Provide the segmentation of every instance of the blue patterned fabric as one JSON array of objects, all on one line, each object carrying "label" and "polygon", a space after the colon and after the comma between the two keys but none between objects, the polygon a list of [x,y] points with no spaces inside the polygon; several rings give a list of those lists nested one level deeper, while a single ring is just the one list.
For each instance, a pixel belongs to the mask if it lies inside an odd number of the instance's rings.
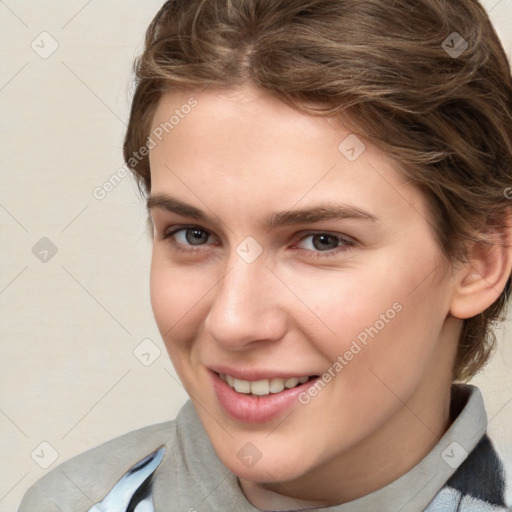
[{"label": "blue patterned fabric", "polygon": [[152,489],[151,483],[153,474],[163,459],[166,449],[164,445],[132,466],[120,479],[117,483],[103,499],[103,500],[90,508],[87,512],[155,512],[153,504]]}]

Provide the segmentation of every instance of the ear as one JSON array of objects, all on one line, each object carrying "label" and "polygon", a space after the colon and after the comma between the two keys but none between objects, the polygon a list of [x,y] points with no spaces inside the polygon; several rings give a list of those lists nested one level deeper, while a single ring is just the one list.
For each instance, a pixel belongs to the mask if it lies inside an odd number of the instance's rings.
[{"label": "ear", "polygon": [[484,311],[496,301],[504,289],[512,271],[512,209],[507,208],[504,217],[504,225],[493,232],[494,242],[492,246],[474,242],[468,247],[468,262],[460,266],[455,272],[455,286],[451,304],[450,312],[455,318],[464,319],[472,317]]}]

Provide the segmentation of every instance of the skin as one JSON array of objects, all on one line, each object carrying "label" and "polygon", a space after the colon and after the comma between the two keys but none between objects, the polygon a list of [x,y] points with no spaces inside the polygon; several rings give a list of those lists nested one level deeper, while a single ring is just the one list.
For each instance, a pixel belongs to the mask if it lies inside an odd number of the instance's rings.
[{"label": "skin", "polygon": [[[352,163],[337,148],[350,133],[342,123],[300,113],[248,84],[228,91],[210,87],[203,91],[169,93],[162,97],[153,119],[153,130],[193,96],[198,103],[150,152],[152,194],[169,194],[217,218],[217,224],[200,221],[157,207],[151,208],[154,236],[151,272],[151,299],[155,318],[173,364],[191,399],[219,458],[238,478],[244,494],[256,507],[277,510],[344,503],[379,489],[410,470],[432,449],[449,426],[451,371],[463,319],[497,298],[502,276],[510,272],[510,260],[491,260],[455,268],[448,262],[435,242],[425,197],[400,175],[394,162],[363,138],[366,150]],[[365,328],[373,325],[397,302],[403,309],[307,404],[297,403],[277,420],[251,426],[228,417],[217,399],[206,367],[222,363],[235,368],[270,369],[317,376],[328,370]],[[268,228],[263,219],[272,212],[309,207],[327,201],[349,205],[369,212],[379,220],[337,219]],[[235,250],[250,235],[264,251],[249,264]],[[236,454],[249,441],[262,453],[261,459],[249,469]],[[321,233],[347,238],[353,244],[336,249],[336,241],[322,249]],[[165,240],[164,235],[187,225],[202,229],[203,241],[193,243],[193,232],[184,230]],[[486,286],[480,278],[493,271],[493,281]],[[178,252],[178,246],[191,252]]]}]

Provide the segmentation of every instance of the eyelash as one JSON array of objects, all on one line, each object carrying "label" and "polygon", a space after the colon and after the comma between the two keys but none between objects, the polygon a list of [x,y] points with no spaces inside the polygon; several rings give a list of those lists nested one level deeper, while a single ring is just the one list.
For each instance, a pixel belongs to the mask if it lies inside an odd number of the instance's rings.
[{"label": "eyelash", "polygon": [[[327,235],[336,238],[341,244],[336,248],[324,251],[316,251],[308,249],[299,249],[297,250],[308,252],[314,258],[319,258],[332,257],[342,252],[347,252],[355,246],[355,242],[353,241],[335,234],[327,232],[318,231],[305,234],[300,240],[300,242],[307,238],[312,236]],[[181,231],[185,231],[194,229],[199,230],[211,235],[207,230],[199,226],[195,226],[181,226],[169,232],[165,232],[159,239],[164,240],[168,240],[174,249],[180,253],[189,254],[196,253],[202,249],[186,249],[181,246],[185,245],[172,239],[174,235]]]}]

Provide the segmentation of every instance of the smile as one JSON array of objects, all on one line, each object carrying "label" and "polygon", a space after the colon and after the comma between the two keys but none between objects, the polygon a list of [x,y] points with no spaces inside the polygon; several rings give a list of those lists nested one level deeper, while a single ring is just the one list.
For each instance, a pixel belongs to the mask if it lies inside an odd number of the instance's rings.
[{"label": "smile", "polygon": [[[265,375],[262,371],[243,372],[238,369],[233,369],[233,373],[238,372],[238,377],[210,369],[209,373],[215,394],[221,408],[232,418],[238,421],[251,424],[262,423],[274,420],[283,415],[292,407],[303,407],[298,401],[298,396],[318,381],[318,376],[289,376],[282,377],[268,376],[272,378],[261,379]],[[253,377],[254,380],[240,379],[242,373],[248,373],[247,377]]]},{"label": "smile", "polygon": [[238,393],[262,396],[270,394],[280,393],[285,389],[290,389],[303,384],[314,378],[318,376],[310,376],[283,378],[262,379],[255,381],[242,380],[226,374],[222,374],[218,373],[219,377]]}]

